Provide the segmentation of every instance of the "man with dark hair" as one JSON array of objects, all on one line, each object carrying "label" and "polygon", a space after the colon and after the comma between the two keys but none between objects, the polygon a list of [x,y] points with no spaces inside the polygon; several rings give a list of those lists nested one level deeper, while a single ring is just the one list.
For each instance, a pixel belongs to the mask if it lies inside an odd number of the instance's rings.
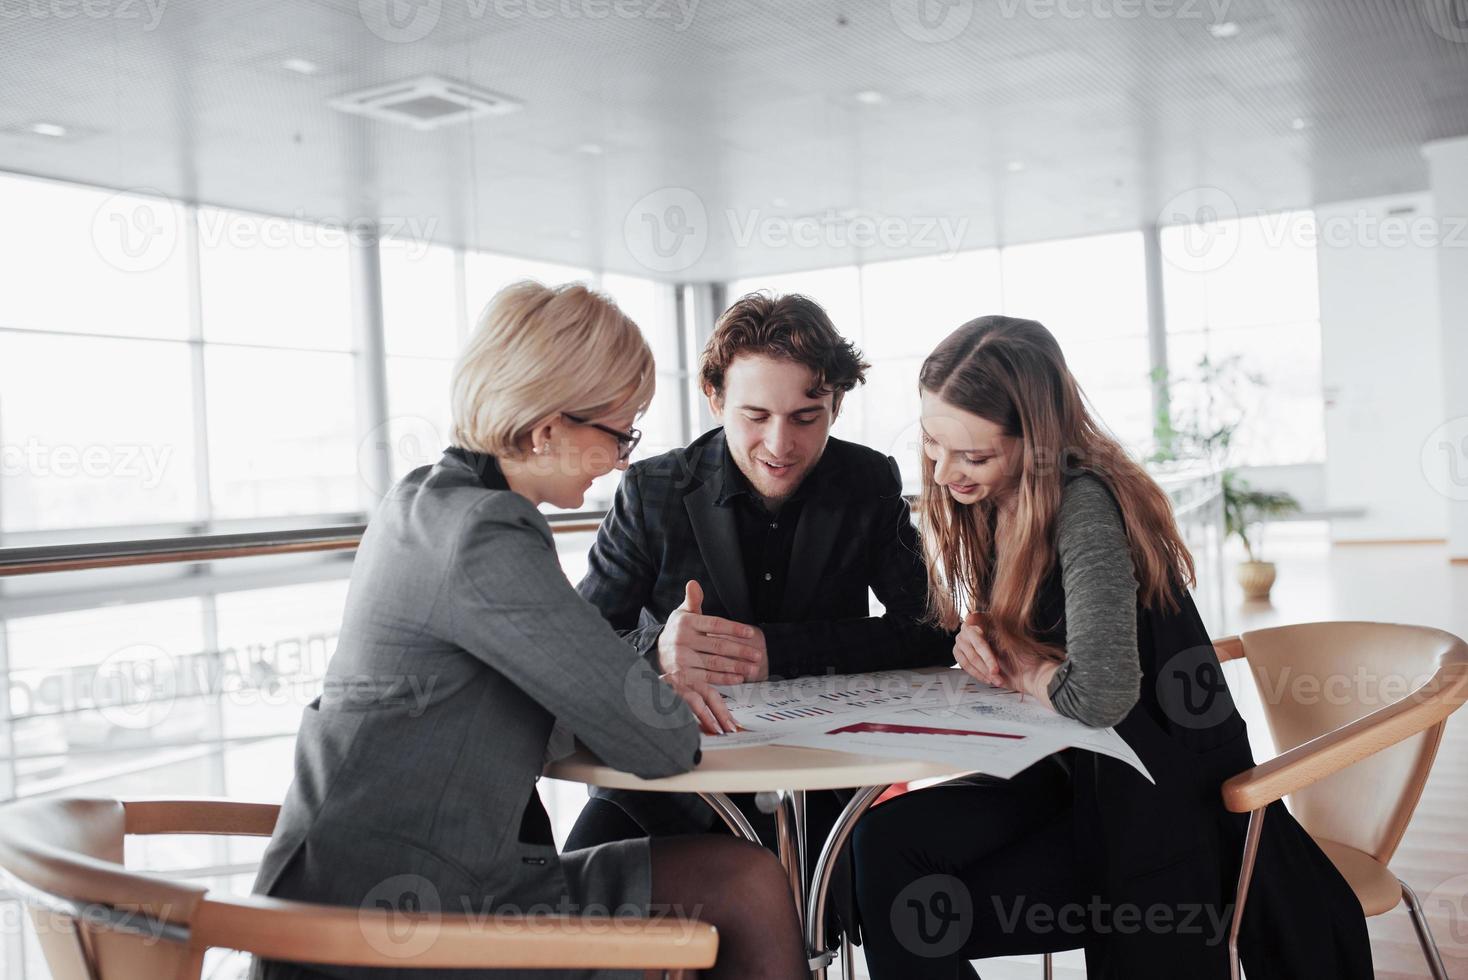
[{"label": "man with dark hair", "polygon": [[[807,675],[952,664],[952,636],[926,623],[927,583],[922,553],[895,461],[879,452],[828,436],[845,394],[864,381],[867,365],[818,304],[804,296],[752,293],[735,302],[721,317],[702,355],[701,382],[720,426],[683,448],[637,462],[628,469],[589,556],[589,569],[577,589],[673,686],[700,692],[706,711],[695,710],[707,731],[734,730],[722,700],[710,685]],[[567,844],[579,848],[634,836],[705,832],[715,827],[714,814],[695,796],[595,789]],[[813,834],[833,824],[841,801],[824,792],[807,798]],[[768,843],[773,840],[773,820],[755,809],[751,796],[734,799]],[[885,608],[881,616],[870,616],[869,588]]]}]

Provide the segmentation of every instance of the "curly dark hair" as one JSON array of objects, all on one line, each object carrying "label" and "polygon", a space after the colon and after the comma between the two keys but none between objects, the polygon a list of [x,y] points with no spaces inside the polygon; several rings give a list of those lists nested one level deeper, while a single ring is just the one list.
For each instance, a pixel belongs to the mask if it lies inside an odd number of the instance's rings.
[{"label": "curly dark hair", "polygon": [[814,398],[834,393],[833,407],[839,409],[844,394],[864,382],[870,364],[864,361],[860,351],[837,332],[825,310],[813,300],[801,294],[774,295],[762,290],[743,295],[721,315],[701,356],[701,379],[704,390],[723,396],[725,372],[739,354],[756,354],[792,360],[811,369],[816,381],[806,395]]}]

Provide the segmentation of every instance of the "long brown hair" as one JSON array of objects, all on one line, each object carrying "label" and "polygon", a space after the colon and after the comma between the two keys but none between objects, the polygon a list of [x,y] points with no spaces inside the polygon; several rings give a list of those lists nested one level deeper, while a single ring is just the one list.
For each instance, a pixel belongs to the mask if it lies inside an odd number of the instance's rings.
[{"label": "long brown hair", "polygon": [[1005,316],[986,316],[968,322],[949,335],[922,363],[919,388],[953,406],[990,421],[1022,442],[1022,461],[1016,489],[1015,523],[997,560],[994,538],[996,501],[986,498],[972,505],[960,504],[935,482],[935,462],[923,452],[921,518],[928,555],[929,619],[947,629],[957,629],[963,607],[983,614],[987,639],[1006,670],[1019,652],[1060,659],[1065,653],[1035,637],[1044,624],[1035,623],[1039,593],[1056,562],[1056,528],[1065,477],[1081,472],[1091,473],[1106,485],[1120,507],[1142,603],[1149,608],[1177,610],[1179,592],[1195,582],[1193,560],[1177,528],[1169,499],[1156,483],[1094,419],[1053,335],[1038,322]]}]

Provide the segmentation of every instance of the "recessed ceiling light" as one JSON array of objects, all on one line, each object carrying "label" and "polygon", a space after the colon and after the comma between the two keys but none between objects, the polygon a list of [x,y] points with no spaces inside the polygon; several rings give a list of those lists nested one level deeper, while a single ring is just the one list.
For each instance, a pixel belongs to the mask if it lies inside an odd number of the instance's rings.
[{"label": "recessed ceiling light", "polygon": [[352,92],[328,100],[328,106],[341,111],[405,125],[420,131],[461,124],[475,118],[504,115],[523,110],[524,104],[508,96],[476,88],[466,83],[438,76],[428,75]]},{"label": "recessed ceiling light", "polygon": [[1225,21],[1208,25],[1208,31],[1215,39],[1227,39],[1237,36],[1241,30],[1240,26],[1237,22],[1229,21]]},{"label": "recessed ceiling light", "polygon": [[46,122],[38,122],[32,124],[28,127],[29,131],[37,135],[55,138],[61,138],[67,136],[68,130],[63,126],[58,124]]},{"label": "recessed ceiling light", "polygon": [[1012,160],[1007,163],[1006,168],[1010,173],[1020,173],[1026,169],[1026,164],[1020,160]]},{"label": "recessed ceiling light", "polygon": [[603,154],[604,150],[601,145],[591,142],[580,143],[575,150],[580,153],[592,156],[598,156]]},{"label": "recessed ceiling light", "polygon": [[281,68],[302,75],[309,76],[318,74],[322,69],[318,64],[303,58],[289,58],[281,63]]},{"label": "recessed ceiling light", "polygon": [[1305,118],[1297,117],[1292,120],[1291,125],[1292,129],[1298,131],[1306,129],[1309,124]]},{"label": "recessed ceiling light", "polygon": [[864,105],[874,106],[883,104],[887,102],[887,98],[883,93],[873,90],[865,90],[855,93],[854,97],[856,101]]}]

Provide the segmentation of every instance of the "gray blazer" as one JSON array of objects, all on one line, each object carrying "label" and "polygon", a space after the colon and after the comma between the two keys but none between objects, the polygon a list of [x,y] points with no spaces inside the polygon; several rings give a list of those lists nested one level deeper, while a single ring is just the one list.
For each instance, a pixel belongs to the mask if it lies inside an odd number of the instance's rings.
[{"label": "gray blazer", "polygon": [[[568,730],[607,764],[650,778],[688,771],[698,761],[699,729],[690,711],[591,605],[577,595],[560,568],[549,525],[536,508],[509,489],[492,458],[451,448],[437,465],[416,469],[395,486],[369,524],[354,562],[338,647],[329,665],[323,695],[305,709],[296,746],[295,776],[257,876],[257,893],[343,906],[439,910],[446,914],[529,911],[581,914],[648,904],[649,877],[645,841],[558,855],[535,786],[546,760],[553,730]],[[338,977],[355,971],[316,967]]]}]

